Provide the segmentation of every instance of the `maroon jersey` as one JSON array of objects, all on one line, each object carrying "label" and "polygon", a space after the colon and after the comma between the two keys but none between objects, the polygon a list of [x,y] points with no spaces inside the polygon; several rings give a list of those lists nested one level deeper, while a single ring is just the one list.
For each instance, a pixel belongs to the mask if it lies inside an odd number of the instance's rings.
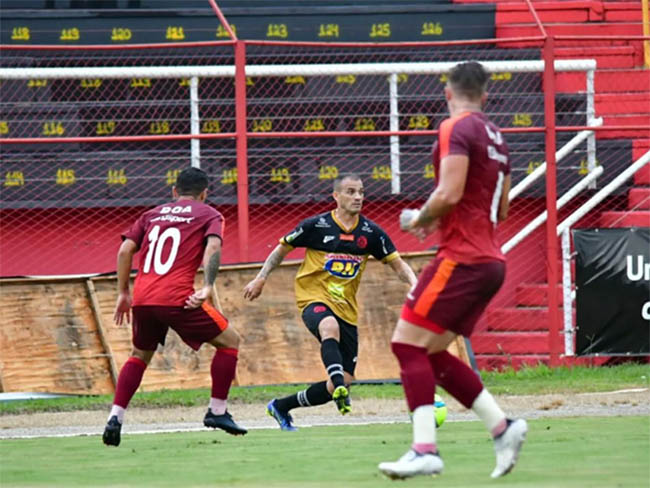
[{"label": "maroon jersey", "polygon": [[207,236],[214,235],[222,238],[224,219],[220,213],[206,204],[193,200],[181,200],[159,206],[143,213],[128,231],[121,238],[133,240],[141,251],[139,269],[135,281],[133,293],[133,305],[148,305],[181,306],[194,291],[194,281],[197,270],[201,264]]},{"label": "maroon jersey", "polygon": [[467,112],[458,116],[444,120],[440,127],[439,137],[433,148],[433,162],[436,174],[440,174],[440,161],[450,155],[462,155],[470,157],[467,178],[463,196],[454,209],[440,220],[441,241],[439,256],[463,263],[473,263],[494,260],[505,260],[496,238],[495,231],[504,178],[510,171],[507,146],[499,130],[482,112]]}]

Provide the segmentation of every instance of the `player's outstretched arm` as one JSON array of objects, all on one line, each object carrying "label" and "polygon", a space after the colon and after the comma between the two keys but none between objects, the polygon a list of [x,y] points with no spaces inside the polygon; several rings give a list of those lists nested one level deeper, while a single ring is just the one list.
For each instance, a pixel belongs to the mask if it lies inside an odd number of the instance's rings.
[{"label": "player's outstretched arm", "polygon": [[414,272],[408,263],[400,257],[389,262],[389,264],[396,274],[400,280],[410,285],[414,287],[417,282],[417,278]]},{"label": "player's outstretched arm", "polygon": [[292,248],[283,244],[278,244],[272,252],[268,256],[262,268],[255,278],[244,287],[244,298],[252,301],[253,300],[260,296],[266,280],[269,274],[282,262],[286,255],[290,252]]},{"label": "player's outstretched arm", "polygon": [[214,285],[220,267],[221,251],[221,239],[216,236],[209,236],[206,245],[203,256],[204,278],[204,286],[199,290],[194,293],[186,300],[184,309],[194,309],[200,307],[204,301],[210,299],[213,293]]},{"label": "player's outstretched arm", "polygon": [[125,239],[122,243],[118,251],[117,260],[117,273],[118,295],[114,315],[114,320],[117,325],[129,324],[131,320],[130,274],[132,265],[133,256],[137,251],[137,245],[132,239]]}]

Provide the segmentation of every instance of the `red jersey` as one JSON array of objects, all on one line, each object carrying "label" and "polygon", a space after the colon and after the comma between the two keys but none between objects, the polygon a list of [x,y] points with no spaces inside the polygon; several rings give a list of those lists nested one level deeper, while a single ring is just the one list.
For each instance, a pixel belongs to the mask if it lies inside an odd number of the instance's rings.
[{"label": "red jersey", "polygon": [[440,161],[448,155],[462,155],[470,157],[466,183],[462,198],[452,211],[440,219],[441,241],[439,255],[461,263],[472,263],[505,259],[496,238],[496,227],[504,177],[510,173],[509,154],[507,146],[499,130],[482,112],[467,112],[458,116],[444,120],[441,125],[438,140],[434,145],[433,154],[433,162],[436,174],[440,174]]},{"label": "red jersey", "polygon": [[158,206],[143,213],[128,231],[122,235],[122,239],[129,239],[135,242],[141,252],[139,269],[135,280],[133,294],[133,305],[183,306],[186,300],[194,291],[194,281],[197,270],[201,264],[207,237],[213,235],[222,238],[224,219],[221,213],[204,203],[193,200],[181,200]]}]

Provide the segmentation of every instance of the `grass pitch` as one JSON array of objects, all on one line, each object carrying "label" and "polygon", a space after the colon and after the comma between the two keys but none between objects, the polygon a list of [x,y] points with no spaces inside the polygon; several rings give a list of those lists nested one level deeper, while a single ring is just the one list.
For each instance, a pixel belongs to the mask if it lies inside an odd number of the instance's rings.
[{"label": "grass pitch", "polygon": [[439,430],[438,441],[445,464],[445,472],[435,479],[428,477],[401,482],[393,482],[382,477],[375,468],[380,461],[396,459],[407,449],[411,439],[410,424],[373,425],[303,428],[294,434],[277,430],[254,430],[244,437],[233,437],[215,431],[143,435],[124,435],[120,448],[109,448],[102,445],[100,436],[0,440],[0,483],[2,487],[49,486],[73,487],[78,486],[197,487],[343,487],[488,487],[501,486],[535,488],[630,487],[650,487],[650,421],[647,417],[563,418],[532,420],[520,462],[512,474],[497,481],[488,478],[495,462],[492,445],[481,422],[448,422]]}]

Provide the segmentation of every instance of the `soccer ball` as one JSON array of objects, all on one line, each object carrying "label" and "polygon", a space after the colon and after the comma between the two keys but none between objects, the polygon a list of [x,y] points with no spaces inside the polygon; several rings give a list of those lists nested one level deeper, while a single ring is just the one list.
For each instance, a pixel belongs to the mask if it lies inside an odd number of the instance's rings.
[{"label": "soccer ball", "polygon": [[436,394],[434,401],[434,406],[435,410],[434,412],[435,420],[435,424],[438,429],[444,422],[447,416],[447,408],[446,404],[442,398]]}]

